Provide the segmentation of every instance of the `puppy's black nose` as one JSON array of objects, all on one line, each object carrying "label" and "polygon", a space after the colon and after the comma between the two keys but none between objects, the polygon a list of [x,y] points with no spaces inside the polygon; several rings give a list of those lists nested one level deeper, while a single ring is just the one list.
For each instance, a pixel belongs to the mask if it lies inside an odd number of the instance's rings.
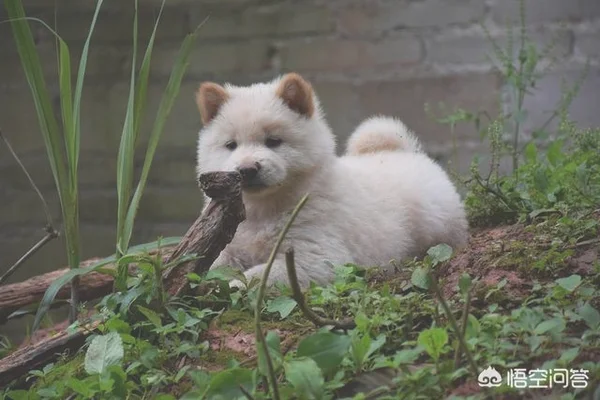
[{"label": "puppy's black nose", "polygon": [[253,179],[257,176],[261,166],[258,162],[251,165],[245,165],[238,167],[238,171],[241,175],[244,181],[248,181]]}]

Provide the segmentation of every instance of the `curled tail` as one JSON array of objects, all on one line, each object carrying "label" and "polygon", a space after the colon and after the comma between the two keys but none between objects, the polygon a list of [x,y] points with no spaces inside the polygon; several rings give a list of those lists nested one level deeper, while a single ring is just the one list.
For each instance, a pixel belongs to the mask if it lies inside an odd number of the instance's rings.
[{"label": "curled tail", "polygon": [[387,151],[421,152],[421,144],[415,135],[398,119],[390,117],[380,116],[375,116],[367,119],[360,124],[351,135],[348,140],[346,154],[349,155],[359,155]]}]

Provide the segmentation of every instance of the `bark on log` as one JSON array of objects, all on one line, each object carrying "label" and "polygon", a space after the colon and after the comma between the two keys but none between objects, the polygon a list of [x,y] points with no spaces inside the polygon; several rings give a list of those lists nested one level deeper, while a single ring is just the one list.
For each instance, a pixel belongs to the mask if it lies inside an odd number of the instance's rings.
[{"label": "bark on log", "polygon": [[231,241],[239,225],[245,218],[245,208],[242,200],[241,189],[241,176],[235,172],[214,172],[201,175],[199,179],[200,188],[212,199],[202,214],[190,228],[174,251],[168,258],[167,262],[171,262],[182,256],[195,253],[201,256],[200,258],[166,270],[163,275],[164,286],[170,295],[181,295],[188,288],[186,275],[192,272],[199,274],[206,272],[222,251]]},{"label": "bark on log", "polygon": [[[70,270],[68,269],[62,269],[37,276],[22,282],[0,286],[0,323],[5,322],[6,318],[13,312],[25,306],[39,302],[47,289],[52,282]],[[81,289],[80,298],[83,302],[96,298],[109,291],[112,286],[113,278],[108,275],[93,272],[81,277],[80,284]],[[70,282],[57,293],[56,299],[70,299]],[[100,259],[91,259],[81,263],[81,267],[87,267]]]},{"label": "bark on log", "polygon": [[66,351],[76,352],[83,345],[87,336],[93,332],[100,322],[95,322],[83,328],[79,328],[75,333],[70,333],[63,331],[54,336],[48,337],[34,344],[25,346],[8,355],[0,360],[0,388],[16,379],[25,377],[29,371],[40,368],[49,363],[55,361],[60,354]]},{"label": "bark on log", "polygon": [[[191,272],[201,273],[206,271],[233,237],[238,226],[245,218],[245,210],[241,195],[241,176],[236,172],[214,172],[201,175],[199,179],[200,187],[211,199],[200,216],[188,231],[174,251],[166,255],[166,262],[171,262],[184,255],[199,254],[199,259],[173,266],[163,274],[163,285],[170,295],[182,294],[188,288],[186,275]],[[85,337],[94,329],[89,328],[70,335],[63,331],[54,337],[22,348],[0,360],[0,385],[6,384],[16,378],[23,376],[25,372],[55,360],[60,353],[67,349],[76,350],[83,344]],[[45,274],[17,284],[0,286],[0,301],[4,292],[4,304],[10,309],[27,304],[39,301],[50,283],[68,270],[60,270],[49,274]],[[96,273],[82,276],[81,291],[82,298],[93,299],[108,293],[112,290],[113,277]],[[67,285],[61,291],[66,299],[69,293]],[[18,296],[27,296],[27,300],[19,300]],[[6,312],[1,307],[0,302],[0,313]],[[91,260],[86,263],[92,263],[97,260]],[[28,290],[32,292],[29,296]]]},{"label": "bark on log", "polygon": [[[22,282],[0,286],[0,324],[5,323],[7,318],[11,313],[29,305],[37,303],[42,299],[49,286],[58,278],[70,270],[66,268],[39,275]],[[80,292],[79,297],[80,301],[88,301],[96,299],[109,293],[112,289],[114,280],[112,276],[95,272],[92,272],[80,277],[80,282],[79,286]],[[55,298],[57,300],[66,300],[70,299],[70,282],[61,288]],[[83,262],[79,265],[84,268],[89,266],[100,260],[100,258],[94,258]],[[161,249],[165,253],[173,248]],[[114,268],[114,265],[107,265],[106,268]],[[55,306],[61,305],[58,302]]]}]

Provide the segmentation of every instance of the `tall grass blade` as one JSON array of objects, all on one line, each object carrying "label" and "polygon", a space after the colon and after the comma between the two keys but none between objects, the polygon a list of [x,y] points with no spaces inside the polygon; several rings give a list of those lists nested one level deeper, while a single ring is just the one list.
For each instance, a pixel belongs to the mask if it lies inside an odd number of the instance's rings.
[{"label": "tall grass blade", "polygon": [[[127,209],[131,194],[131,189],[133,181],[135,133],[134,127],[135,113],[134,103],[135,99],[136,63],[138,32],[138,1],[136,0],[133,27],[133,50],[129,92],[126,114],[122,132],[118,155],[117,166],[117,195],[118,199],[117,232],[117,253],[122,255],[126,253],[128,244],[123,235],[124,225]],[[122,278],[115,281],[117,289],[123,284]]]},{"label": "tall grass blade", "polygon": [[[136,132],[136,140],[139,136],[139,132],[145,107],[148,84],[151,57],[157,30],[164,8],[165,0],[163,0],[162,4],[155,22],[152,33],[147,46],[144,56],[139,74],[136,88],[135,103],[134,132]],[[137,139],[133,146],[137,148]]]},{"label": "tall grass blade", "polygon": [[92,35],[94,31],[103,0],[98,0],[87,37],[83,48],[78,70],[75,90],[74,95],[73,109],[74,121],[72,122],[74,135],[73,144],[73,157],[71,163],[71,171],[77,171],[78,166],[80,143],[80,116],[81,99],[83,90],[83,86],[86,73],[89,50]]},{"label": "tall grass blade", "polygon": [[173,69],[165,92],[162,97],[150,137],[140,178],[127,213],[127,218],[124,225],[125,229],[123,234],[126,241],[130,240],[132,233],[134,222],[142,195],[145,187],[154,156],[157,147],[166,122],[176,98],[179,92],[182,80],[188,65],[189,56],[191,52],[193,44],[197,35],[197,30],[187,35],[182,44]]},{"label": "tall grass blade", "polygon": [[26,78],[32,94],[38,120],[45,145],[50,165],[61,205],[63,205],[63,196],[66,191],[67,175],[64,163],[64,152],[59,129],[54,113],[49,93],[42,70],[42,64],[36,50],[33,37],[20,0],[4,0],[5,8],[11,21],[11,25],[15,42]]}]

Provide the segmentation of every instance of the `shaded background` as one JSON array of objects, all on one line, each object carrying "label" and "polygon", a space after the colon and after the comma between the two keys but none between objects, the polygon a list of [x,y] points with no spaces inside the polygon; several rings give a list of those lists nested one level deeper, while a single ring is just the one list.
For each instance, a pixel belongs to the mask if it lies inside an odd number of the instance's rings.
[{"label": "shaded background", "polygon": [[[184,233],[201,210],[201,194],[195,183],[195,145],[200,122],[193,95],[202,79],[243,84],[272,78],[281,73],[295,71],[312,80],[342,149],[348,134],[364,118],[376,112],[399,116],[423,139],[427,152],[445,163],[449,159],[452,140],[448,129],[432,120],[423,107],[427,101],[434,107],[441,101],[450,109],[457,107],[497,114],[499,107],[509,107],[511,99],[502,92],[504,83],[487,58],[492,49],[479,22],[483,22],[502,45],[507,42],[506,22],[518,22],[519,6],[516,0],[317,0],[293,1],[223,0],[167,0],[154,54],[146,123],[150,127],[177,50],[185,34],[210,15],[199,35],[182,88],[163,135],[137,221],[133,244]],[[82,106],[82,152],[80,157],[82,258],[110,255],[114,250],[116,210],[116,155],[123,122],[129,81],[133,0],[106,0],[92,42]],[[556,39],[552,55],[559,59],[553,71],[538,83],[536,92],[527,98],[525,106],[529,111],[525,132],[542,123],[559,100],[562,79],[572,83],[581,72],[586,59],[591,58],[591,68],[582,89],[571,108],[571,116],[582,126],[600,125],[600,0],[525,0],[530,32],[541,46]],[[0,125],[49,202],[56,222],[61,215],[30,92],[15,49],[8,23],[0,25]],[[0,274],[43,235],[44,215],[38,199],[5,147],[0,144]],[[27,13],[55,26],[75,54],[82,47],[96,2],[89,0],[23,0]],[[67,265],[63,239],[52,242],[28,261],[9,281],[16,281]],[[487,152],[473,126],[465,124],[458,126],[458,170],[466,173],[473,154]],[[37,47],[42,55],[56,104],[58,99],[54,41],[49,32],[34,24]],[[141,39],[148,39],[160,0],[140,0]],[[7,18],[2,8],[0,20]]]}]

